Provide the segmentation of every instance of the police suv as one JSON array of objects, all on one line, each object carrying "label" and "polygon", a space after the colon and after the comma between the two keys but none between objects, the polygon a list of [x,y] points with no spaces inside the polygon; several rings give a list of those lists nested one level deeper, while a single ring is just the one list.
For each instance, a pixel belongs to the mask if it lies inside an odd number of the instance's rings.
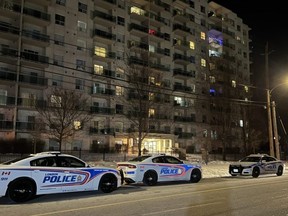
[{"label": "police suv", "polygon": [[195,164],[183,161],[173,156],[165,155],[144,155],[135,158],[126,162],[118,162],[117,165],[118,169],[123,170],[124,180],[127,184],[132,183],[140,183],[142,182],[147,185],[154,185],[158,182],[173,181],[189,181],[193,183],[199,182],[202,177],[202,170],[200,164],[196,163]]},{"label": "police suv", "polygon": [[6,162],[0,165],[0,196],[4,196],[6,195],[12,200],[16,202],[24,202],[36,195],[58,193],[95,190],[99,190],[105,193],[111,192],[121,186],[121,175],[118,169],[99,167],[91,167],[86,163],[80,159],[71,155],[63,154],[59,152],[42,152],[44,153],[32,154],[27,157]]},{"label": "police suv", "polygon": [[245,157],[239,161],[237,162],[231,163],[229,166],[229,173],[233,176],[241,175],[250,176],[256,178],[260,175],[265,174],[275,174],[280,177],[283,173],[285,166],[285,165],[282,161],[275,158],[266,154],[252,154],[250,155]]}]

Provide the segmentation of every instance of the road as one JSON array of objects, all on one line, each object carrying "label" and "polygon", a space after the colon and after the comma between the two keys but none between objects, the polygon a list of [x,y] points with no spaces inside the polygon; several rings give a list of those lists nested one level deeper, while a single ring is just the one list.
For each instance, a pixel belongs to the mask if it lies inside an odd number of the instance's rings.
[{"label": "road", "polygon": [[17,204],[13,203],[6,198],[0,198],[0,215],[3,216],[72,216],[131,216],[189,216],[254,216],[258,215],[267,216],[284,216],[288,215],[288,173],[280,177],[273,175],[261,176],[255,179],[251,177],[223,177],[219,178],[203,179],[198,183],[194,184],[188,183],[170,183],[160,184],[151,187],[142,185],[125,185],[121,188],[109,194],[103,194],[99,192],[92,192],[46,195],[38,197],[24,204]]}]

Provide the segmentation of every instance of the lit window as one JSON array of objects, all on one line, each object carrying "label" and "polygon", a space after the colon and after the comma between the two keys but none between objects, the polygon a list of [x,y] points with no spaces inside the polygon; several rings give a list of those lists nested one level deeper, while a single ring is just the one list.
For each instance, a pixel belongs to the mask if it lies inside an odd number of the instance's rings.
[{"label": "lit window", "polygon": [[240,41],[242,39],[238,36],[236,36],[236,40]]},{"label": "lit window", "polygon": [[81,122],[79,121],[74,121],[74,129],[76,130],[80,130],[82,127]]},{"label": "lit window", "polygon": [[155,114],[155,110],[153,109],[149,109],[149,117],[153,118]]},{"label": "lit window", "polygon": [[150,92],[149,95],[149,99],[150,101],[154,100],[154,98],[155,94]]},{"label": "lit window", "polygon": [[201,65],[202,67],[206,67],[206,60],[205,59],[201,59]]},{"label": "lit window", "polygon": [[206,34],[203,32],[202,31],[200,37],[202,40],[206,40]]},{"label": "lit window", "polygon": [[149,84],[155,84],[155,77],[149,77]]},{"label": "lit window", "polygon": [[77,22],[77,27],[79,31],[86,32],[87,26],[88,25],[84,22],[80,21]]},{"label": "lit window", "polygon": [[243,120],[240,120],[239,122],[239,126],[242,127],[244,126]]},{"label": "lit window", "polygon": [[94,50],[94,54],[101,57],[106,57],[106,49],[102,47],[99,47],[95,46]]},{"label": "lit window", "polygon": [[52,95],[51,96],[50,101],[54,106],[61,107],[62,98],[60,96]]},{"label": "lit window", "polygon": [[194,50],[195,48],[195,43],[192,41],[189,42],[190,45],[190,49]]},{"label": "lit window", "polygon": [[121,68],[116,68],[116,77],[122,79],[124,79],[125,75],[124,77],[124,70]]},{"label": "lit window", "polygon": [[233,80],[231,82],[232,87],[236,88],[236,82],[237,81]]},{"label": "lit window", "polygon": [[156,31],[152,29],[149,29],[149,34],[151,35],[155,35],[156,33]]},{"label": "lit window", "polygon": [[244,89],[247,94],[249,91],[249,87],[248,86],[244,86]]},{"label": "lit window", "polygon": [[149,45],[149,52],[151,52],[155,53],[155,46]]},{"label": "lit window", "polygon": [[210,82],[211,83],[215,83],[216,82],[216,78],[213,76],[209,76]]},{"label": "lit window", "polygon": [[145,15],[145,11],[137,7],[133,6],[130,8],[130,13],[132,13],[140,15]]},{"label": "lit window", "polygon": [[116,86],[115,89],[117,97],[118,96],[120,96],[124,94],[124,88],[120,86]]},{"label": "lit window", "polygon": [[104,70],[103,66],[94,64],[94,73],[97,74],[102,75],[104,71]]}]

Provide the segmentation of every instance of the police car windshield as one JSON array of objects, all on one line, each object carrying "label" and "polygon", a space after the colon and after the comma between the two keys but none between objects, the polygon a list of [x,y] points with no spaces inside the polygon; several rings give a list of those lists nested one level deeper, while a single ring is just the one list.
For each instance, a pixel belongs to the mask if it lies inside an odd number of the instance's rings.
[{"label": "police car windshield", "polygon": [[7,161],[2,163],[2,164],[7,165],[9,165],[17,162],[30,157],[32,156],[28,156],[26,157],[18,158],[10,160]]},{"label": "police car windshield", "polygon": [[261,157],[254,157],[250,156],[252,157],[246,157],[239,161],[244,162],[260,162]]},{"label": "police car windshield", "polygon": [[128,161],[132,161],[131,162],[133,161],[136,162],[140,162],[152,156],[139,156],[135,158],[134,158]]}]

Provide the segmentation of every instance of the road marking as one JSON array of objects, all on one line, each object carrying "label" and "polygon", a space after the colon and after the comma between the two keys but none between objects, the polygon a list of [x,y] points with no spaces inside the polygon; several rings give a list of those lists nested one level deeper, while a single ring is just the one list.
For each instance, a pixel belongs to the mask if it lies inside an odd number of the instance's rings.
[{"label": "road marking", "polygon": [[192,209],[193,208],[202,207],[206,206],[215,205],[222,203],[223,202],[213,202],[211,203],[207,203],[195,205],[188,207],[177,208],[169,210],[154,212],[149,213],[145,214],[141,214],[144,216],[148,215],[152,215],[164,213],[169,213],[180,210]]},{"label": "road marking", "polygon": [[135,200],[126,201],[114,203],[104,204],[101,205],[84,207],[71,209],[57,211],[44,213],[34,214],[30,216],[43,216],[59,214],[64,213],[79,211],[91,209],[97,209],[97,208],[113,206],[132,203],[145,201],[158,200],[164,198],[178,197],[183,196],[200,193],[214,192],[217,191],[232,189],[236,189],[240,188],[251,187],[259,185],[267,185],[271,184],[284,183],[288,182],[288,180],[284,180],[286,181],[267,182],[257,183],[246,185],[233,186],[220,188],[204,190],[200,191],[194,191],[181,193],[168,195],[164,195],[154,197],[146,198]]}]

